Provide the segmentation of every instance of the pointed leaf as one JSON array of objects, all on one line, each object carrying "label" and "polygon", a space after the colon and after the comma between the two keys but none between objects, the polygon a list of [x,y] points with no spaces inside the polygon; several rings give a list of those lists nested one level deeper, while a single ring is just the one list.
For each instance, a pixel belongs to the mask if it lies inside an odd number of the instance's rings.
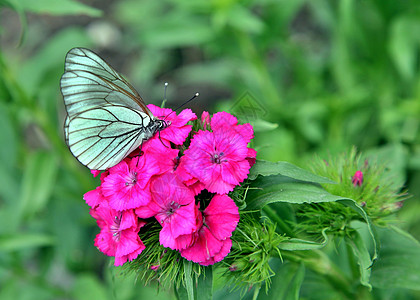
[{"label": "pointed leaf", "polygon": [[261,160],[257,160],[251,169],[248,178],[252,180],[256,179],[258,175],[266,176],[273,175],[281,175],[289,177],[295,179],[303,181],[319,183],[335,183],[335,182],[325,177],[319,176],[307,171],[287,162],[281,162],[283,161],[276,162],[272,162]]},{"label": "pointed leaf", "polygon": [[406,232],[390,227],[392,228],[378,228],[377,230],[381,240],[382,245],[379,258],[373,266],[372,269],[371,282],[374,287],[381,288],[404,288],[420,290],[420,243]]},{"label": "pointed leaf", "polygon": [[363,240],[359,234],[356,231],[351,238],[346,237],[346,242],[351,248],[353,252],[357,259],[357,262],[359,266],[360,276],[360,283],[365,286],[367,286],[371,291],[372,287],[370,283],[369,284],[370,278],[372,261],[370,255],[366,246]]},{"label": "pointed leaf", "polygon": [[197,300],[209,300],[213,299],[213,277],[212,268],[210,265],[209,267],[205,267],[204,270],[205,273],[200,276],[198,280],[197,291]]},{"label": "pointed leaf", "polygon": [[300,250],[311,250],[320,249],[324,247],[328,242],[328,237],[325,232],[326,232],[327,228],[322,231],[323,238],[324,236],[324,241],[319,243],[320,242],[317,242],[293,238],[279,244],[278,247],[281,250],[287,250],[291,251]]}]

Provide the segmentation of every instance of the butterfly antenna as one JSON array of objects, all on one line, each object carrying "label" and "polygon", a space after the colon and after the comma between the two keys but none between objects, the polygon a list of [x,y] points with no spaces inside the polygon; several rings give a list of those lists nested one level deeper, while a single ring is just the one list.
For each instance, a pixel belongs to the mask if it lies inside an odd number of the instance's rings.
[{"label": "butterfly antenna", "polygon": [[175,112],[187,104],[192,101],[199,96],[199,94],[197,91],[192,98],[191,98],[187,101],[182,104],[175,109],[169,114],[165,117],[165,119],[171,114]]}]

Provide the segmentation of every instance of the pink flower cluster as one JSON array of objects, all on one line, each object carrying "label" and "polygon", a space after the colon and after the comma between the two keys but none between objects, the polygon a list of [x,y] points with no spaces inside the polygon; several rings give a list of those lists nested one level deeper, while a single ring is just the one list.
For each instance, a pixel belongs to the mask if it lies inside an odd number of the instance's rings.
[{"label": "pink flower cluster", "polygon": [[[182,257],[202,265],[210,265],[220,261],[229,253],[232,243],[230,238],[239,221],[239,214],[237,206],[228,194],[247,177],[250,168],[255,161],[256,151],[247,146],[253,136],[253,127],[249,124],[240,125],[235,117],[225,112],[215,113],[211,119],[207,112],[203,113],[200,125],[204,130],[192,131],[192,126],[186,123],[198,119],[190,109],[183,110],[179,115],[171,114],[172,110],[149,105],[149,108],[155,116],[166,116],[171,125],[143,144],[141,155],[134,153],[113,167],[100,174],[101,185],[84,195],[84,199],[91,208],[91,213],[101,230],[95,239],[95,246],[104,254],[115,257],[115,266],[121,265],[136,258],[146,248],[139,236],[140,229],[148,222],[158,221],[162,228],[159,234],[159,241],[161,245],[180,252]],[[208,200],[199,199],[202,193],[211,195]],[[95,176],[99,174],[98,170],[92,172]]]}]

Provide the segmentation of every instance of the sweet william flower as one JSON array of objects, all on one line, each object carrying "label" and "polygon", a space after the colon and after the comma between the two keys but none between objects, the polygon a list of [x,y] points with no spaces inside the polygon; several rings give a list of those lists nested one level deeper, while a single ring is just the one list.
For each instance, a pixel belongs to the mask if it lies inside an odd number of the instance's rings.
[{"label": "sweet william flower", "polygon": [[232,191],[235,186],[240,184],[247,176],[251,165],[247,159],[248,155],[247,140],[239,133],[233,130],[218,130],[214,132],[204,131],[200,131],[195,135],[191,141],[190,147],[185,151],[180,164],[187,174],[189,174],[200,182],[204,184],[204,188],[213,193],[223,194]]},{"label": "sweet william flower", "polygon": [[357,186],[361,186],[363,183],[363,175],[362,171],[358,170],[358,172],[357,170],[352,178],[352,183],[355,187]]},{"label": "sweet william flower", "polygon": [[115,257],[115,266],[121,265],[136,258],[145,248],[145,246],[138,236],[139,229],[146,223],[138,219],[133,210],[119,211],[113,209],[105,202],[94,209],[91,209],[90,214],[96,219],[98,226],[102,229],[95,239],[95,246],[106,255]]},{"label": "sweet william flower", "polygon": [[237,118],[230,114],[226,112],[219,112],[215,113],[211,119],[211,129],[215,132],[220,130],[221,131],[225,130],[234,131],[243,136],[248,144],[254,135],[253,128],[249,123],[243,124],[238,124]]},{"label": "sweet william flower", "polygon": [[208,129],[207,128],[210,124],[210,122],[211,118],[209,113],[207,111],[203,111],[201,117],[201,125],[202,125],[204,129]]},{"label": "sweet william flower", "polygon": [[179,150],[166,147],[159,139],[152,139],[145,144],[142,149],[143,155],[146,157],[152,157],[156,161],[158,165],[160,170],[158,174],[161,174],[173,172],[177,168],[179,159]]},{"label": "sweet william flower", "polygon": [[166,140],[166,145],[169,146],[169,141],[177,145],[182,145],[188,136],[191,130],[192,125],[187,125],[188,122],[197,119],[197,116],[189,109],[185,109],[177,115],[171,109],[165,108],[160,108],[150,103],[147,107],[148,107],[153,114],[155,116],[170,123],[170,125],[159,133],[155,135],[152,139],[161,139],[164,143]]},{"label": "sweet william flower", "polygon": [[161,244],[172,249],[182,249],[188,247],[192,240],[184,239],[176,239],[182,235],[188,235],[196,230],[196,220],[195,201],[193,193],[189,190],[175,174],[171,173],[167,173],[157,177],[152,182],[150,188],[152,195],[152,199],[147,205],[136,208],[136,214],[141,218],[149,218],[154,216],[162,226],[159,238]]},{"label": "sweet william flower", "polygon": [[152,176],[159,173],[160,169],[156,161],[151,157],[142,156],[131,159],[125,159],[115,166],[109,169],[109,175],[103,179],[104,181],[101,186],[102,188],[102,193],[108,201],[111,208],[119,211],[136,208],[140,206],[145,205],[151,200],[150,192],[148,187],[150,179]]},{"label": "sweet william flower", "polygon": [[202,216],[198,216],[199,227],[193,235],[194,243],[189,247],[180,251],[181,255],[187,259],[202,265],[210,265],[220,261],[229,253],[232,245],[231,239],[230,238],[239,221],[239,214],[238,209],[233,200],[226,195],[215,195],[206,209],[203,211]]},{"label": "sweet william flower", "polygon": [[94,190],[90,191],[86,193],[85,193],[83,197],[85,201],[91,208],[95,208],[103,202],[105,202],[107,201],[102,194],[102,190],[101,186],[99,186]]}]

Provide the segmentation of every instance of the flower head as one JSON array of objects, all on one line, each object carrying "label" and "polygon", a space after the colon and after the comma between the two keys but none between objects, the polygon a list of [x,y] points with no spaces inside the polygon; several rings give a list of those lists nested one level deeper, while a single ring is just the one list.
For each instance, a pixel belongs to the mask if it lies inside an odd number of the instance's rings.
[{"label": "flower head", "polygon": [[91,209],[91,215],[97,220],[97,224],[102,229],[95,239],[95,246],[106,255],[115,257],[115,265],[118,266],[123,264],[127,261],[131,261],[139,255],[145,247],[138,235],[139,230],[145,223],[137,218],[133,210],[129,210],[122,212],[114,210],[105,202],[94,209]]},{"label": "flower head", "polygon": [[136,214],[142,218],[148,218],[154,216],[162,226],[160,233],[160,241],[163,246],[173,249],[182,249],[190,244],[184,238],[183,242],[175,240],[182,235],[190,234],[196,230],[195,200],[193,194],[174,173],[168,173],[154,179],[150,188],[152,195],[152,201],[146,205],[136,209]]},{"label": "flower head", "polygon": [[[147,107],[148,107],[153,114],[155,116],[170,123],[170,126],[161,131],[160,138],[164,141],[171,142],[177,145],[182,145],[188,136],[191,130],[192,125],[185,125],[190,121],[194,120],[198,117],[189,109],[184,109],[178,116],[170,109],[164,108],[160,108],[150,103]],[[159,135],[155,135],[153,139],[159,138]]]},{"label": "flower head", "polygon": [[219,130],[214,132],[204,131],[199,131],[191,141],[190,148],[185,151],[181,162],[185,171],[202,183],[207,190],[213,193],[223,194],[233,190],[235,186],[240,184],[247,176],[250,168],[250,164],[246,158],[248,157],[248,150],[247,146],[248,142],[241,134],[233,130]]},{"label": "flower head", "polygon": [[187,259],[202,265],[210,265],[222,260],[230,251],[232,243],[230,238],[239,221],[239,214],[238,209],[233,200],[226,195],[215,195],[208,206],[203,213],[203,217],[199,218],[200,225],[198,229],[194,234],[194,243],[189,247],[181,251],[181,255]]},{"label": "flower head", "polygon": [[358,172],[357,170],[352,178],[352,183],[355,187],[357,186],[361,186],[363,183],[363,175],[362,171],[358,170]]},{"label": "flower head", "polygon": [[108,200],[110,207],[119,211],[136,208],[142,205],[146,205],[150,200],[150,193],[148,187],[149,181],[152,176],[159,173],[160,169],[156,161],[151,157],[141,156],[143,157],[136,157],[128,161],[124,160],[115,166],[109,169],[109,175],[104,178],[104,182],[102,184],[102,192],[106,199]]}]

